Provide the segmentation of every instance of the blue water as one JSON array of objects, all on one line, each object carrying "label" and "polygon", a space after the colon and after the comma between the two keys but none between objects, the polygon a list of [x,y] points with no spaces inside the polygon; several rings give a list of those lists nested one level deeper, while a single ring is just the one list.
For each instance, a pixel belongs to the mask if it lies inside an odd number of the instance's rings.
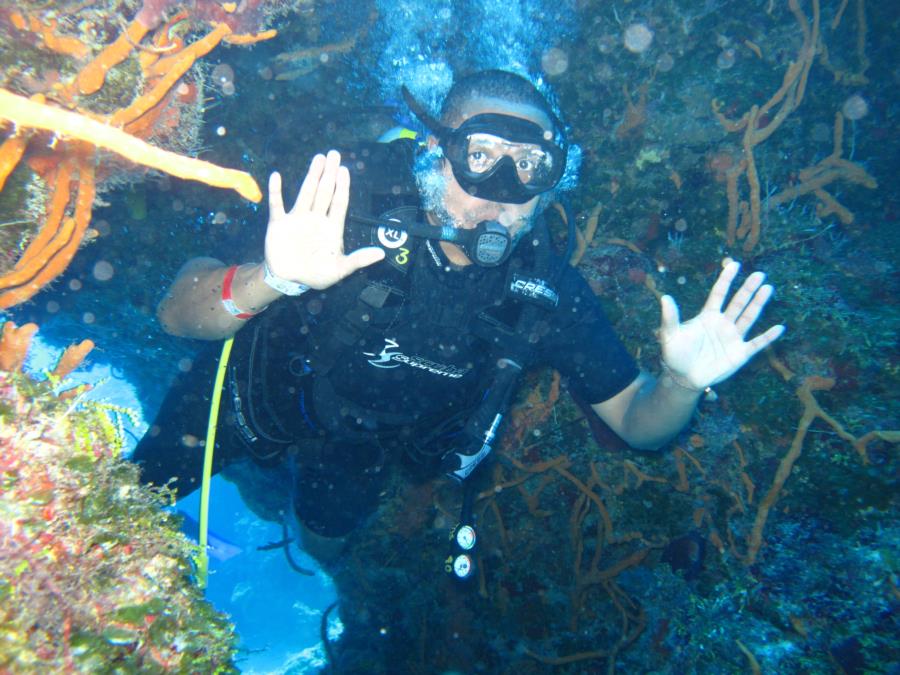
[{"label": "blue water", "polygon": [[[231,616],[240,638],[239,650],[236,663],[246,673],[312,673],[326,664],[320,641],[320,623],[323,610],[336,599],[333,585],[312,559],[305,555],[294,545],[292,555],[300,566],[317,572],[313,577],[301,575],[290,568],[282,550],[256,551],[258,546],[282,540],[281,526],[258,518],[244,506],[236,487],[217,476],[212,480],[209,530],[243,548],[243,553],[224,561],[211,558],[207,597],[217,608]],[[178,502],[178,507],[195,514],[199,511],[199,491]],[[339,624],[332,613],[331,638],[339,634]]]}]

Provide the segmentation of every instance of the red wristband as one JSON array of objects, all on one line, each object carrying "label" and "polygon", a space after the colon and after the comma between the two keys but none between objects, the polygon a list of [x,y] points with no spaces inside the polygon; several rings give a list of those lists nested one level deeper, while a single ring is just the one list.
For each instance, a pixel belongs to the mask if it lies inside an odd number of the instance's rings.
[{"label": "red wristband", "polygon": [[232,297],[232,282],[238,266],[234,265],[227,270],[223,279],[222,286],[221,300],[223,305],[230,315],[238,319],[246,320],[256,315],[255,313],[242,312],[235,304]]}]

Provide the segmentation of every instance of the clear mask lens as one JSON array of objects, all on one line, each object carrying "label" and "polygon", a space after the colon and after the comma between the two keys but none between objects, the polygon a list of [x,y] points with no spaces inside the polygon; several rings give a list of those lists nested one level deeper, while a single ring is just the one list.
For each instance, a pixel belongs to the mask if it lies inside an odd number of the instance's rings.
[{"label": "clear mask lens", "polygon": [[474,133],[467,136],[466,153],[467,169],[474,174],[484,174],[489,172],[505,157],[509,157],[514,167],[519,181],[524,185],[543,185],[552,181],[553,167],[553,156],[535,144],[512,142],[495,135],[484,133]]}]

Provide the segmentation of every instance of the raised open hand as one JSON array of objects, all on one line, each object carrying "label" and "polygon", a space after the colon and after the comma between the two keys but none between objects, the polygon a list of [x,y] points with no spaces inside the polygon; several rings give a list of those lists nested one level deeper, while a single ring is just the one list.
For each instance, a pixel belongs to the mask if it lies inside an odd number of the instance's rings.
[{"label": "raised open hand", "polygon": [[344,224],[348,208],[350,179],[348,170],[340,164],[340,154],[332,149],[326,157],[320,154],[313,158],[294,205],[290,212],[285,212],[283,203],[281,177],[276,171],[269,179],[269,219],[265,241],[265,260],[271,272],[282,279],[301,283],[316,289],[325,289],[361,268],[383,259],[384,251],[378,247],[362,248],[345,256],[343,248]]},{"label": "raised open hand", "polygon": [[731,285],[740,268],[740,264],[729,260],[715,283],[701,312],[691,320],[681,323],[678,308],[673,298],[667,295],[661,298],[662,318],[660,332],[663,363],[675,380],[684,386],[700,390],[727,379],[758,352],[778,338],[785,330],[784,326],[777,324],[755,338],[745,341],[745,337],[759,316],[773,291],[772,285],[763,285],[765,275],[761,272],[755,272],[749,276],[732,298],[723,312],[722,308]]}]

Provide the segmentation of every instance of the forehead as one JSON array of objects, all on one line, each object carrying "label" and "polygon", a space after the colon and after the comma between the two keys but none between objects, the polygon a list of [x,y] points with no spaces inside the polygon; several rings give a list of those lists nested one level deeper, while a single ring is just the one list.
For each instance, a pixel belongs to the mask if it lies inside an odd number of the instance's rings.
[{"label": "forehead", "polygon": [[547,130],[552,130],[552,123],[548,116],[538,108],[527,104],[511,102],[500,98],[484,96],[471,99],[462,106],[462,118],[457,121],[457,125],[478,114],[492,113],[515,116],[535,123]]}]

